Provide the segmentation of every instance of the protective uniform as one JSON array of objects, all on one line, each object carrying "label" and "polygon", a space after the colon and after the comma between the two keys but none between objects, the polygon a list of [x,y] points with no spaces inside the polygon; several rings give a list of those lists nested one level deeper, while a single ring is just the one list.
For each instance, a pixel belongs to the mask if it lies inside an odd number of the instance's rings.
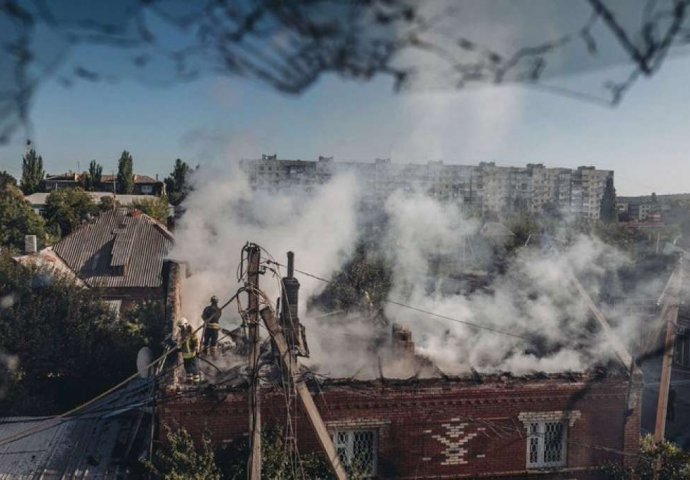
[{"label": "protective uniform", "polygon": [[191,325],[190,326],[184,318],[180,325],[180,350],[186,374],[186,378],[189,383],[199,383],[200,377],[198,366],[197,352],[198,348],[198,341],[196,337],[193,333]]},{"label": "protective uniform", "polygon": [[222,312],[218,305],[218,298],[214,296],[210,298],[211,304],[204,309],[202,315],[205,325],[203,340],[204,352],[209,354],[209,346],[211,355],[215,356],[217,352],[217,344],[220,328],[220,319]]}]

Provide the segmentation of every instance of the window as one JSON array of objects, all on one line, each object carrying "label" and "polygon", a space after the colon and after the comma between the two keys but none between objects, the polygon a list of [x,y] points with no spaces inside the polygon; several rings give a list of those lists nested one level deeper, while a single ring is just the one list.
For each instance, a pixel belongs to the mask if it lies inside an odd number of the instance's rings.
[{"label": "window", "polygon": [[142,185],[141,188],[141,193],[144,194],[152,194],[153,192],[153,185]]},{"label": "window", "polygon": [[341,430],[334,433],[334,443],[341,462],[348,472],[360,478],[361,477],[368,478],[376,475],[377,467],[377,431],[373,430]]},{"label": "window", "polygon": [[554,422],[542,421],[528,423],[527,454],[527,468],[533,468],[557,467],[566,465],[566,446],[567,426],[566,422]]}]

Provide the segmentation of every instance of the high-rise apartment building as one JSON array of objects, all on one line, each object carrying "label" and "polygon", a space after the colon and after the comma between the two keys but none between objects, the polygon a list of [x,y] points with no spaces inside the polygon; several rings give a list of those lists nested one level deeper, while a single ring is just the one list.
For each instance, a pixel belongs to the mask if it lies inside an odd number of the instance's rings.
[{"label": "high-rise apartment building", "polygon": [[365,202],[375,204],[384,202],[389,195],[398,190],[423,192],[440,200],[456,202],[478,212],[496,212],[525,211],[538,214],[549,208],[581,218],[598,219],[602,197],[607,179],[613,177],[613,171],[596,169],[590,166],[581,166],[576,169],[560,168],[547,168],[541,164],[529,164],[525,167],[508,167],[496,166],[494,162],[483,162],[475,166],[445,164],[437,160],[423,164],[398,164],[386,159],[377,159],[370,163],[348,162],[337,162],[331,157],[320,157],[315,161],[277,159],[277,155],[263,155],[261,159],[240,161],[241,168],[247,174],[252,187],[273,190],[296,189],[312,191],[314,187],[326,183],[335,173],[352,172],[360,179]]}]

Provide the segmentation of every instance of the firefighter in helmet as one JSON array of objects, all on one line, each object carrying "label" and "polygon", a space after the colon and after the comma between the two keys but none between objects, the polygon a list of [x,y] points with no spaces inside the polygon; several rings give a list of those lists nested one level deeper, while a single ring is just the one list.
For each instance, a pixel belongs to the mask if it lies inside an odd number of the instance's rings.
[{"label": "firefighter in helmet", "polygon": [[198,345],[198,341],[192,330],[191,326],[188,322],[186,318],[182,318],[178,325],[180,333],[179,342],[179,346],[183,362],[186,375],[186,379],[188,383],[200,383],[200,378],[197,355]]},{"label": "firefighter in helmet", "polygon": [[204,353],[208,354],[210,349],[210,355],[215,356],[217,352],[217,345],[220,328],[220,318],[222,314],[222,310],[218,305],[218,299],[215,295],[210,298],[210,304],[202,311],[202,318],[205,323],[205,326],[203,339]]}]

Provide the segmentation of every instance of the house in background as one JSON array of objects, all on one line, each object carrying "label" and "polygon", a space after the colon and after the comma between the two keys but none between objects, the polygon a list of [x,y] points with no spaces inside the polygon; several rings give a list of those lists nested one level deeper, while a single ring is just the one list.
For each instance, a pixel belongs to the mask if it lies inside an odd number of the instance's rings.
[{"label": "house in background", "polygon": [[173,235],[164,225],[140,211],[118,208],[102,213],[91,222],[83,225],[51,247],[17,258],[19,262],[57,265],[62,273],[69,271],[86,287],[95,290],[102,300],[108,302],[117,310],[126,309],[139,302],[147,300],[162,300],[164,296],[163,279],[163,263],[174,243]]},{"label": "house in background", "polygon": [[[103,197],[109,197],[114,199],[120,206],[127,207],[132,206],[134,202],[139,202],[143,200],[155,200],[159,198],[153,195],[138,195],[116,194],[106,191],[88,191],[87,193],[91,198],[94,203],[99,203]],[[48,197],[51,193],[39,192],[24,197],[29,202],[36,213],[43,214],[45,210]]]},{"label": "house in background", "polygon": [[[51,192],[56,190],[60,190],[79,187],[83,185],[82,173],[68,172],[63,174],[51,175],[47,175],[44,181],[46,192]],[[165,185],[163,181],[158,180],[158,176],[155,178],[145,175],[134,174],[134,188],[131,194],[138,195],[152,195],[159,196],[165,193]],[[99,191],[111,193],[116,191],[117,175],[102,175],[101,181],[94,185],[95,189]]]}]

